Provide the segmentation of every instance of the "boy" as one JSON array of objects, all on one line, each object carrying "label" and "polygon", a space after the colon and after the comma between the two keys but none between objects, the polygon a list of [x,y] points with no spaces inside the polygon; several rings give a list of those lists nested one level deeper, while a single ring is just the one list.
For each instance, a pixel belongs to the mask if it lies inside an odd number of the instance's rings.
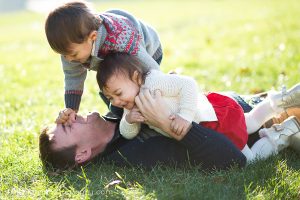
[{"label": "boy", "polygon": [[[60,54],[65,78],[65,104],[66,108],[71,108],[77,112],[79,108],[84,87],[84,83],[87,74],[87,70],[97,70],[97,64],[103,60],[106,54],[110,52],[124,52],[138,57],[141,62],[150,68],[158,69],[163,55],[160,41],[158,35],[154,29],[148,25],[140,21],[130,14],[120,10],[111,10],[98,15],[93,13],[85,1],[74,1],[63,5],[50,12],[46,20],[45,29],[46,34],[49,44],[54,51]],[[109,103],[100,92],[100,95],[107,105]],[[122,116],[122,111],[118,110],[120,116]]]}]

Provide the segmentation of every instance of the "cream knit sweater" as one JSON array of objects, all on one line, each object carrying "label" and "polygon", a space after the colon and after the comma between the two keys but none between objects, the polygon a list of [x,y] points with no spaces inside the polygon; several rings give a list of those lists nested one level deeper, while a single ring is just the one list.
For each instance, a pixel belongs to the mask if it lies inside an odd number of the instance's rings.
[{"label": "cream knit sweater", "polygon": [[[162,98],[169,107],[172,113],[176,113],[185,119],[190,122],[194,121],[194,122],[198,123],[202,121],[218,121],[214,110],[212,106],[206,97],[203,93],[198,91],[197,84],[195,80],[189,77],[180,75],[172,74],[165,74],[158,70],[151,70],[149,74],[145,80],[145,84],[140,88],[142,89],[146,88],[153,92],[156,90],[160,90],[162,94]],[[135,123],[131,124],[126,121],[125,116],[131,111],[124,109],[124,113],[120,123],[120,132],[125,138],[130,139],[134,138],[139,133],[141,125],[140,123]],[[149,127],[166,136],[169,137],[169,135],[161,130],[148,124]]]}]

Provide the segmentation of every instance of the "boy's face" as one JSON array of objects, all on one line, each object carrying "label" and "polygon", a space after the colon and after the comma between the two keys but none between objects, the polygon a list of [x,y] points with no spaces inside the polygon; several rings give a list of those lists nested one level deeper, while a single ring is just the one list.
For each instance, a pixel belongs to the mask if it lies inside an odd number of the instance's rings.
[{"label": "boy's face", "polygon": [[71,51],[71,53],[67,55],[64,55],[64,57],[67,61],[72,62],[70,61],[75,62],[86,63],[87,61],[90,57],[92,52],[93,46],[93,44],[96,39],[97,35],[97,31],[92,31],[90,34],[83,43],[77,44],[79,43],[71,43],[69,47]]},{"label": "boy's face", "polygon": [[135,103],[135,97],[138,95],[140,88],[138,79],[134,76],[132,79],[128,77],[128,75],[121,72],[117,72],[117,73],[113,75],[109,78],[103,91],[105,95],[110,101],[112,105],[130,110],[134,107]]},{"label": "boy's face", "polygon": [[70,62],[76,62],[85,63],[89,58],[91,54],[93,46],[93,42],[89,40],[87,40],[80,44],[75,43],[71,43],[70,45],[71,53],[67,55],[64,55],[65,59]]}]

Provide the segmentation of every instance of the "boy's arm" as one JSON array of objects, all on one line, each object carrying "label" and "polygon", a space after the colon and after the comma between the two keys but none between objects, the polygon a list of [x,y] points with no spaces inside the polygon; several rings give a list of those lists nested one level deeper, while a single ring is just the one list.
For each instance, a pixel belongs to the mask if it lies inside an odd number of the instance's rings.
[{"label": "boy's arm", "polygon": [[141,124],[139,123],[133,123],[131,124],[126,121],[126,116],[129,111],[130,110],[124,109],[124,113],[120,122],[120,127],[119,125],[120,132],[123,137],[127,139],[131,139],[138,135],[139,132],[141,128]]},{"label": "boy's arm", "polygon": [[65,86],[65,106],[66,108],[70,108],[76,111],[76,113],[79,109],[79,108],[84,87],[84,82],[86,78],[87,73],[87,69],[86,69],[79,63],[72,63],[67,61],[62,57],[61,57],[65,79],[64,78]]},{"label": "boy's arm", "polygon": [[138,50],[137,56],[142,65],[145,66],[150,69],[154,69],[158,70],[160,69],[160,65],[154,60],[146,50],[144,47],[140,47],[139,52]]}]

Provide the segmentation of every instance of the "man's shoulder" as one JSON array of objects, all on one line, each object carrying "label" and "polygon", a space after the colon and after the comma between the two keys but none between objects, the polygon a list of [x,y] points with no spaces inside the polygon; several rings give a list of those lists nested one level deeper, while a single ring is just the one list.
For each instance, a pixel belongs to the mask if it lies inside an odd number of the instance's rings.
[{"label": "man's shoulder", "polygon": [[117,15],[125,17],[132,17],[134,16],[130,13],[124,10],[120,9],[108,9],[110,10],[106,10],[104,13],[104,14],[111,15]]}]

